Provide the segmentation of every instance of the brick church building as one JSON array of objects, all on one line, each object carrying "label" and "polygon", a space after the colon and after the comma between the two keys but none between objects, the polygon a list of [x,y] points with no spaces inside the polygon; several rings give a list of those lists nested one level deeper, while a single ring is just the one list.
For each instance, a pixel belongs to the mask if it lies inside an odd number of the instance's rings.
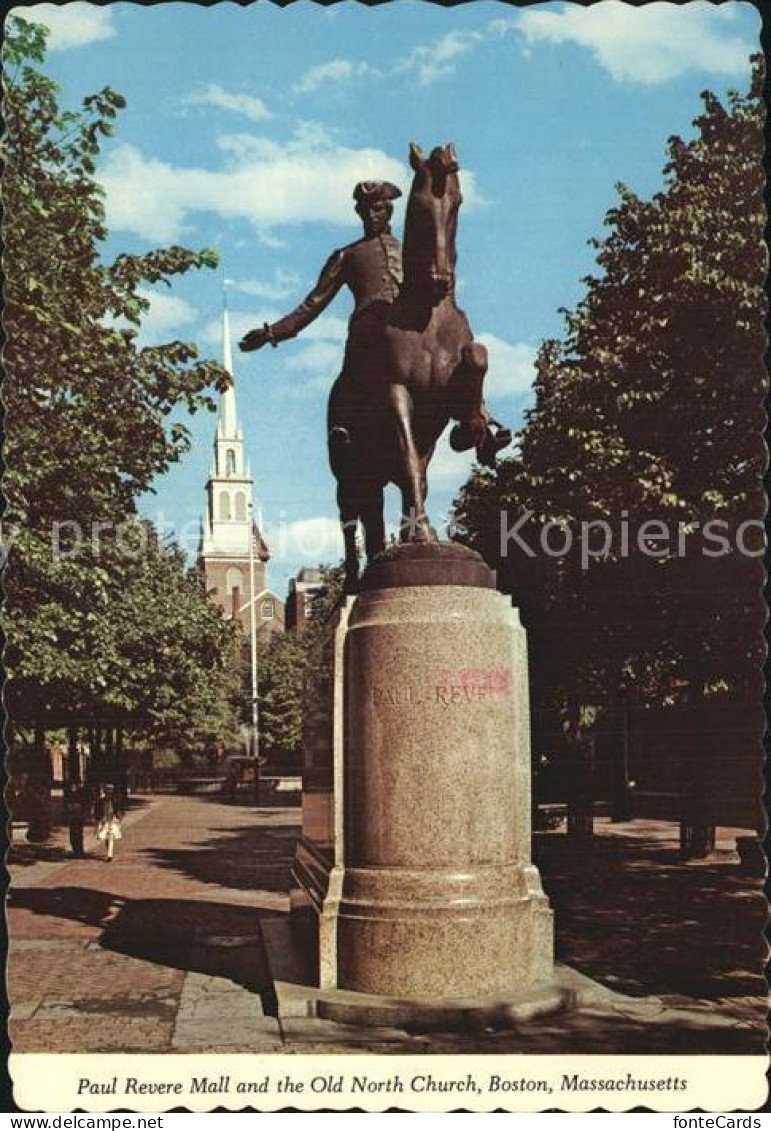
[{"label": "brick church building", "polygon": [[[206,510],[202,525],[198,562],[207,592],[229,618],[235,618],[245,636],[250,632],[250,602],[255,599],[259,640],[266,643],[272,634],[284,632],[284,602],[268,587],[266,574],[270,553],[253,515],[253,480],[249,464],[245,457],[243,432],[237,414],[235,387],[234,381],[221,396],[212,463],[206,487]],[[223,313],[223,366],[234,377],[227,306]],[[254,599],[252,594],[250,578],[250,538],[254,547]]]}]

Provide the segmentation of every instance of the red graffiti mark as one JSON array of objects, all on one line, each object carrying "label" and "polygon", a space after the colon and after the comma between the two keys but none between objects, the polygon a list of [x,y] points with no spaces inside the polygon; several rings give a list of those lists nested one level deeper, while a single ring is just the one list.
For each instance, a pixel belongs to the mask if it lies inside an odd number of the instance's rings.
[{"label": "red graffiti mark", "polygon": [[459,670],[445,669],[437,670],[435,674],[437,682],[443,685],[473,689],[482,694],[502,694],[508,692],[511,686],[511,672],[505,668],[468,668]]}]

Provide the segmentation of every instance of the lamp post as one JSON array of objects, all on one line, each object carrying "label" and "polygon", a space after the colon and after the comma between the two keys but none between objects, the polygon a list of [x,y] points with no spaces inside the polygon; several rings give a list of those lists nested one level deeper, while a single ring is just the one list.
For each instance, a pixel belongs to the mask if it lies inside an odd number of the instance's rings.
[{"label": "lamp post", "polygon": [[255,786],[255,799],[259,801],[260,782],[259,759],[259,714],[258,691],[258,663],[256,617],[254,536],[253,505],[250,500],[249,507],[249,558],[250,580],[250,642],[251,664],[251,706],[252,728],[252,753],[254,760]]}]

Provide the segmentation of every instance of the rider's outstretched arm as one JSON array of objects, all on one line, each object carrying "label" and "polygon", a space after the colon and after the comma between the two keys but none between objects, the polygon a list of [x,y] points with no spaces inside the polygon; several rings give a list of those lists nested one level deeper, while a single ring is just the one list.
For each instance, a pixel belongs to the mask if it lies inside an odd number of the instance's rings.
[{"label": "rider's outstretched arm", "polygon": [[263,328],[249,331],[239,344],[241,349],[245,351],[258,349],[268,342],[274,345],[294,337],[319,316],[337,294],[343,284],[343,252],[336,251],[325,264],[316,285],[299,306],[289,314],[271,325],[266,324]]}]

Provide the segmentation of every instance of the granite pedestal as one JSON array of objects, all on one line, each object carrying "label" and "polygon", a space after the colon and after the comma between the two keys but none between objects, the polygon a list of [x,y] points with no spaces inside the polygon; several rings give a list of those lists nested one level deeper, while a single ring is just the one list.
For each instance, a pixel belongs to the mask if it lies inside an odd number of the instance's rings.
[{"label": "granite pedestal", "polygon": [[402,547],[387,553],[365,572],[358,596],[347,599],[329,633],[329,651],[320,666],[316,700],[307,735],[302,836],[295,859],[293,905],[296,923],[310,910],[317,928],[318,986],[405,999],[447,999],[515,995],[549,981],[553,974],[553,918],[530,856],[530,759],[526,639],[511,601],[496,591],[494,576],[474,552],[449,543]]}]

